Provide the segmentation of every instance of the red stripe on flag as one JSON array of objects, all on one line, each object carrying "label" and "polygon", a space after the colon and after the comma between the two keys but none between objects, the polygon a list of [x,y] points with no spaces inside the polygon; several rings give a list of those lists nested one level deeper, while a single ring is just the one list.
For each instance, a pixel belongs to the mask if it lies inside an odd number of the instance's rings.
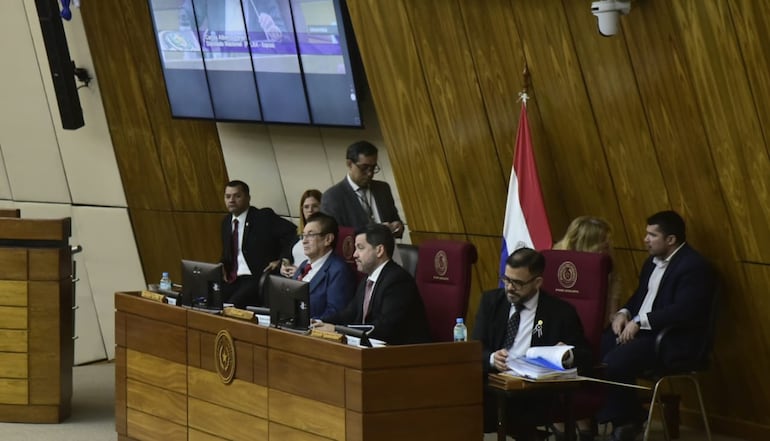
[{"label": "red stripe on flag", "polygon": [[519,200],[535,249],[542,250],[552,248],[552,238],[549,224],[545,208],[532,146],[531,138],[526,110],[526,104],[522,102],[522,106],[516,140],[516,147],[514,159],[514,168],[518,181]]}]

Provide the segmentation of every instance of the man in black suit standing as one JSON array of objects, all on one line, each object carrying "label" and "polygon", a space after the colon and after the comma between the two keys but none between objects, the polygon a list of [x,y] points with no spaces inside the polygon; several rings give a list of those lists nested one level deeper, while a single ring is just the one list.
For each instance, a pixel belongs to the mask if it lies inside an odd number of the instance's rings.
[{"label": "man in black suit standing", "polygon": [[[541,290],[545,260],[542,254],[530,248],[521,248],[511,253],[506,262],[505,273],[499,278],[505,287],[483,293],[472,335],[473,339],[482,342],[484,380],[489,372],[503,372],[508,370],[506,360],[510,357],[522,357],[531,346],[550,346],[564,343],[574,346],[565,365],[572,365],[581,370],[591,366],[592,355],[584,334],[580,319],[574,307],[568,303]],[[543,418],[550,403],[550,397],[536,396],[509,402],[508,421],[518,440],[529,440],[535,438],[533,423]],[[496,402],[494,397],[485,391],[484,420],[484,432],[496,431]]]},{"label": "man in black suit standing", "polygon": [[221,261],[223,265],[225,283],[222,290],[224,300],[242,309],[247,305],[264,305],[265,301],[259,291],[259,279],[264,272],[272,272],[279,268],[282,257],[290,257],[291,248],[296,240],[296,225],[280,217],[270,208],[258,208],[250,206],[250,196],[248,184],[235,179],[226,185],[224,198],[229,214],[222,219],[221,234],[223,246]]},{"label": "man in black suit standing", "polygon": [[[680,215],[673,211],[661,211],[648,218],[644,242],[650,255],[642,266],[637,289],[622,309],[615,314],[610,327],[603,336],[602,347],[603,359],[607,366],[605,372],[607,379],[623,383],[634,384],[637,376],[652,368],[661,367],[656,364],[661,361],[664,366],[672,362],[692,359],[703,346],[711,310],[714,278],[710,265],[699,253],[686,244],[685,224]],[[613,441],[631,441],[642,431],[641,423],[646,415],[643,411],[635,389],[624,387],[610,387],[605,405],[598,416],[599,422],[609,421],[613,423]],[[679,326],[676,332],[667,337],[662,360],[657,360],[655,355],[655,340],[659,331],[671,325]]]},{"label": "man in black suit standing", "polygon": [[396,238],[402,238],[404,226],[395,205],[390,186],[385,182],[372,179],[380,170],[378,162],[378,150],[374,145],[366,141],[359,141],[350,145],[347,150],[346,159],[348,173],[344,179],[325,191],[322,200],[321,211],[334,217],[339,225],[356,228],[362,227],[370,223],[386,224]]},{"label": "man in black suit standing", "polygon": [[[430,337],[425,309],[414,278],[405,270],[391,260],[395,242],[392,234],[387,226],[379,224],[371,224],[356,230],[354,258],[359,271],[368,275],[359,285],[354,297],[343,310],[329,317],[326,321],[331,324],[367,324],[374,325],[369,337],[382,340],[392,345],[430,342]],[[325,330],[334,330],[332,326],[317,321],[315,325]]]}]

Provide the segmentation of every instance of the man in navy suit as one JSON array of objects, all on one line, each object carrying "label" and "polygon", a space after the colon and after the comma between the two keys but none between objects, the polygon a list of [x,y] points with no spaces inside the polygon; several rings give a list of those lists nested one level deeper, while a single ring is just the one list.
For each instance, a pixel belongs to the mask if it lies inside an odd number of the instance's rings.
[{"label": "man in navy suit", "polygon": [[354,274],[344,259],[334,252],[339,230],[336,220],[330,216],[319,212],[311,215],[306,221],[301,238],[304,253],[307,259],[302,262],[295,273],[294,278],[310,283],[310,314],[313,319],[325,320],[345,308],[353,296],[354,284]]},{"label": "man in navy suit", "polygon": [[341,181],[325,191],[322,200],[321,211],[334,217],[339,225],[356,228],[362,227],[370,223],[382,223],[388,226],[396,238],[402,238],[404,227],[394,202],[390,187],[386,182],[374,180],[374,175],[381,171],[378,162],[378,150],[374,145],[366,141],[359,141],[350,145],[347,150],[346,157],[348,172],[347,176]]},{"label": "man in navy suit", "polygon": [[264,300],[260,298],[259,280],[263,272],[274,272],[280,265],[281,257],[291,257],[291,248],[296,240],[296,225],[280,217],[270,208],[259,209],[250,205],[250,196],[248,184],[235,180],[226,185],[224,198],[229,214],[223,218],[221,226],[222,247],[223,251],[221,259],[223,266],[225,284],[222,288],[223,296],[226,302],[233,303],[236,307],[243,308],[247,305],[264,305]]},{"label": "man in navy suit", "polygon": [[[522,357],[531,346],[550,346],[563,343],[575,346],[565,364],[575,366],[581,371],[591,365],[592,355],[589,345],[585,338],[581,321],[574,307],[570,304],[541,290],[545,260],[542,254],[530,248],[520,248],[512,253],[506,261],[505,272],[500,278],[505,287],[483,293],[472,336],[482,343],[484,381],[488,372],[503,372],[507,370],[506,360],[509,356]],[[510,400],[508,422],[516,434],[516,440],[534,439],[534,426],[538,418],[542,419],[550,403],[550,397],[537,396],[519,400]],[[484,421],[484,432],[493,432],[496,428],[496,403],[494,397],[485,390]]]},{"label": "man in navy suit", "polygon": [[[713,275],[709,263],[697,252],[685,243],[685,224],[680,215],[673,211],[662,211],[648,218],[644,242],[650,255],[642,266],[637,289],[622,309],[615,314],[610,327],[603,336],[602,351],[607,379],[619,382],[633,384],[637,376],[649,369],[658,367],[655,352],[655,339],[658,332],[671,325],[682,326],[681,330],[667,338],[666,351],[661,354],[664,365],[677,360],[686,360],[695,356],[697,351],[703,347],[713,295]],[[632,441],[642,430],[641,423],[645,415],[635,389],[623,387],[610,387],[608,391],[606,402],[598,417],[601,422],[608,421],[613,423],[613,441]]]},{"label": "man in navy suit", "polygon": [[[372,224],[356,230],[354,258],[359,271],[368,275],[360,284],[354,297],[345,308],[327,319],[328,323],[345,325],[350,324],[367,324],[374,325],[369,337],[382,340],[392,345],[430,342],[430,337],[425,309],[414,278],[405,270],[390,259],[396,243],[391,232],[387,226],[380,224]],[[333,327],[325,327],[323,323],[314,324],[326,330],[333,330]]]}]

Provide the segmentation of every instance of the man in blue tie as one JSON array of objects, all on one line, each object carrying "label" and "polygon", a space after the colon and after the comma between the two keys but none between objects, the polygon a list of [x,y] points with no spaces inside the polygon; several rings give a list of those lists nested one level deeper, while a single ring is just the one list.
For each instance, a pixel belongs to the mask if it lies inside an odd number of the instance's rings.
[{"label": "man in blue tie", "polygon": [[345,308],[353,295],[355,285],[353,272],[344,259],[334,252],[339,232],[338,224],[333,217],[319,212],[311,215],[306,221],[301,239],[304,253],[307,259],[300,264],[295,274],[296,279],[310,283],[310,318],[324,320]]}]

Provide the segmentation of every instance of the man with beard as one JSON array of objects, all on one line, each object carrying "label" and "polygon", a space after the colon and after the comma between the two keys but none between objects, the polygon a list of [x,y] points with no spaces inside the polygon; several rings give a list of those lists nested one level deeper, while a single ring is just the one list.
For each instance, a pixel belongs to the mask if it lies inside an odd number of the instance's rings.
[{"label": "man with beard", "polygon": [[[636,291],[623,308],[614,315],[611,325],[603,336],[602,347],[603,360],[606,364],[605,377],[611,381],[634,384],[637,376],[650,369],[697,357],[705,342],[712,301],[714,280],[710,265],[701,255],[686,243],[685,222],[675,211],[662,211],[648,217],[644,242],[650,255],[643,265]],[[597,419],[601,422],[613,422],[613,441],[632,441],[642,430],[642,423],[646,417],[635,389],[626,387],[609,387],[605,404]],[[677,325],[677,332],[668,334],[660,359],[656,359],[655,342],[658,331],[673,325]]]},{"label": "man with beard", "polygon": [[[545,260],[542,254],[530,248],[519,248],[507,258],[504,274],[500,277],[503,287],[483,293],[471,338],[482,342],[484,382],[489,372],[503,372],[509,369],[506,363],[507,357],[522,357],[531,346],[551,346],[559,344],[566,344],[574,346],[569,358],[565,362],[565,366],[574,366],[581,370],[591,366],[592,357],[578,314],[572,305],[541,290]],[[507,421],[517,441],[535,439],[535,424],[541,423],[552,400],[550,396],[541,394],[532,396],[509,398]],[[484,431],[488,433],[496,431],[497,409],[495,397],[485,389],[484,412]]]},{"label": "man with beard", "polygon": [[[414,278],[405,270],[391,260],[395,242],[390,229],[384,224],[371,224],[356,231],[354,257],[358,271],[367,274],[367,278],[361,281],[354,297],[343,310],[329,317],[326,321],[331,324],[368,324],[374,326],[368,336],[382,340],[392,345],[430,342],[430,337],[425,309]],[[333,326],[316,321],[315,326],[325,330],[333,330]]]}]

